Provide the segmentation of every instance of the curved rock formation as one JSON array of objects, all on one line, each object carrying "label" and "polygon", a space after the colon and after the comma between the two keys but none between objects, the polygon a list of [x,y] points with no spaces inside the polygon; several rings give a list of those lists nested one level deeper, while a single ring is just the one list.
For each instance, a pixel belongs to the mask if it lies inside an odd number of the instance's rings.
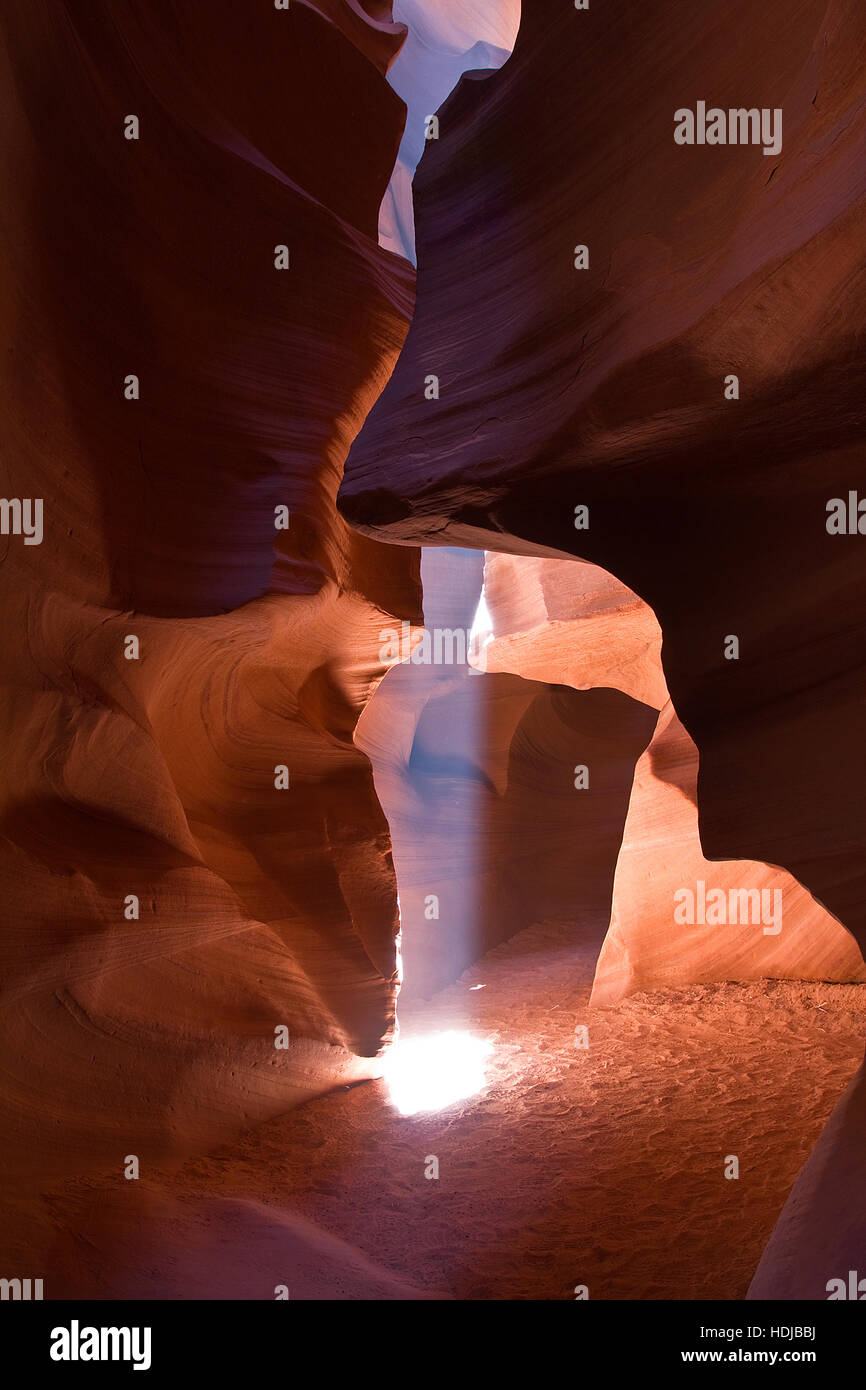
[{"label": "curved rock formation", "polygon": [[[131,1152],[146,1160],[203,1144],[341,1080],[365,1075],[394,1024],[397,906],[389,839],[366,759],[351,740],[356,719],[386,667],[378,657],[381,622],[418,618],[418,551],[385,547],[352,533],[333,508],[344,456],[400,350],[412,304],[413,270],[376,244],[378,211],[400,142],[404,108],[383,77],[404,30],[352,3],[251,7],[242,20],[231,0],[200,7],[14,0],[3,7],[4,275],[4,497],[43,499],[45,536],[38,546],[4,534],[3,764],[3,1119],[5,1171],[69,1173]],[[62,1142],[46,1143],[46,1114]]]},{"label": "curved rock formation", "polygon": [[407,104],[406,122],[398,156],[380,212],[380,243],[415,262],[415,240],[412,184],[414,173],[429,139],[438,139],[437,112],[466,70],[497,68],[503,64],[513,47],[520,16],[520,0],[425,0],[394,0],[394,18],[405,23],[408,35],[389,73],[390,83]]},{"label": "curved rock formation", "polygon": [[[752,1280],[747,1296],[751,1300],[815,1300],[863,1299],[863,1251],[866,1234],[866,1214],[861,1196],[866,1185],[866,1074],[862,1065],[826,1126],[792,1190]],[[853,1292],[850,1272],[854,1272]]]},{"label": "curved rock formation", "polygon": [[[0,18],[0,140],[4,161],[4,580],[2,878],[8,917],[0,942],[3,1170],[20,1199],[11,1249],[29,1249],[27,1187],[103,1167],[92,1192],[104,1195],[131,1157],[146,1167],[204,1147],[324,1089],[371,1075],[395,1025],[399,922],[390,838],[370,768],[392,820],[413,989],[429,993],[494,943],[537,921],[575,920],[574,940],[601,942],[612,889],[616,914],[597,980],[597,999],[669,979],[792,968],[789,940],[743,954],[728,936],[671,960],[678,943],[660,925],[673,871],[762,874],[794,896],[792,946],[817,972],[863,972],[820,904],[866,935],[861,766],[866,745],[860,647],[866,600],[856,509],[861,470],[865,19],[852,0],[734,1],[712,21],[677,4],[527,7],[516,50],[502,75],[464,80],[426,145],[418,198],[419,308],[400,362],[352,455],[337,515],[343,461],[399,355],[413,302],[412,236],[407,180],[420,151],[422,111],[468,62],[501,63],[514,34],[515,4],[425,7],[401,70],[415,93],[408,127],[395,74],[413,0],[297,0],[287,11],[220,0],[154,8],[142,0],[7,0]],[[124,1237],[147,1259],[153,1240],[208,1292],[237,1288],[231,1278],[195,1279],[227,1234],[247,1233],[269,1282],[287,1260],[308,1296],[415,1297],[415,1285],[302,1220],[277,1219],[248,1202],[107,1204],[91,1223],[93,1258],[121,1268],[104,1282],[75,1247],[94,1195],[86,1191],[54,1264],[70,1291],[127,1293]],[[824,1277],[856,1264],[863,1221],[843,1219],[838,1186],[862,1176],[863,1078],[851,1090],[787,1205],[752,1291],[819,1296]],[[514,586],[516,561],[491,566],[490,602],[508,617],[484,651],[488,671],[393,669],[382,631],[420,623],[419,544],[538,556],[537,587]],[[785,140],[769,160],[760,149],[685,148],[672,138],[675,109],[705,100],[783,111]],[[426,624],[471,623],[473,559],[427,592]],[[660,807],[675,854],[648,889],[645,856]],[[833,497],[847,499],[848,535],[826,528]],[[794,1251],[820,1253],[807,1281],[790,1275]],[[613,878],[636,761],[642,756],[615,888]],[[589,570],[595,564],[619,577],[611,594]],[[626,905],[650,906],[636,931]]]},{"label": "curved rock formation", "polygon": [[[493,946],[539,921],[570,922],[575,941],[601,943],[608,920],[611,888],[636,761],[653,731],[655,712],[613,690],[578,691],[509,674],[483,674],[462,662],[417,661],[413,657],[390,672],[360,719],[355,741],[371,756],[379,796],[391,830],[400,891],[405,997],[428,996],[454,979]],[[416,656],[435,655],[434,639],[442,638],[440,655],[449,654],[444,634],[465,634],[471,628],[481,582],[481,555],[430,550],[423,560],[425,630],[431,646],[415,646]],[[590,791],[575,791],[575,771],[588,763],[595,769]]]},{"label": "curved rock formation", "polygon": [[613,888],[610,925],[597,964],[592,1004],[608,1006],[630,992],[720,981],[774,978],[866,981],[866,966],[852,936],[785,871],[752,861],[708,861],[701,850],[697,806],[698,756],[693,742],[672,709],[661,668],[661,632],[652,611],[624,585],[595,566],[580,562],[488,554],[484,571],[484,594],[494,634],[481,653],[485,671],[502,671],[577,687],[610,686],[661,710],[653,737],[637,764]]},{"label": "curved rock formation", "polygon": [[[711,40],[705,11],[668,1],[640,8],[615,2],[588,9],[525,7],[515,51],[502,72],[481,82],[465,81],[440,115],[440,141],[429,149],[414,180],[419,272],[417,310],[400,362],[350,456],[340,502],[344,516],[371,535],[403,543],[449,544],[594,561],[650,604],[663,631],[663,670],[675,709],[699,753],[699,826],[704,855],[780,865],[863,943],[866,939],[866,831],[861,770],[866,758],[866,708],[862,700],[866,581],[859,517],[866,380],[860,335],[866,300],[863,253],[866,236],[866,16],[855,0],[808,0],[795,8],[737,0],[714,13]],[[838,1212],[838,1177],[861,1171],[864,1086],[860,1080],[792,1199],[762,1264],[761,1291],[789,1289],[790,1236],[805,1268]],[[674,114],[701,101],[727,109],[755,107],[783,113],[783,146],[768,158],[761,148],[676,144]],[[834,1263],[857,1269],[861,1220],[851,1216],[835,1232]],[[438,399],[425,398],[425,379],[439,377]],[[836,510],[845,513],[845,526],[827,527]]]},{"label": "curved rock formation", "polygon": [[487,553],[484,569],[484,596],[492,632],[481,654],[485,671],[505,671],[582,690],[598,687],[614,688],[659,711],[669,700],[661,664],[662,633],[652,610],[620,581],[593,564]]},{"label": "curved rock formation", "polygon": [[[852,0],[814,0],[788,12],[739,0],[725,7],[708,44],[703,14],[666,1],[636,14],[617,3],[588,10],[526,8],[514,53],[500,73],[462,85],[440,114],[440,138],[426,153],[415,179],[420,274],[416,313],[400,362],[350,455],[339,506],[354,525],[387,539],[583,557],[613,573],[652,606],[664,634],[663,665],[674,706],[701,753],[701,837],[708,855],[783,864],[855,934],[864,928],[866,829],[859,772],[866,750],[857,636],[866,619],[861,537],[828,535],[826,502],[859,487],[864,369],[858,339],[863,310],[862,260],[866,133],[863,97],[866,20]],[[674,111],[704,97],[721,105],[784,108],[784,147],[777,160],[757,148],[684,147],[674,142]],[[746,45],[751,56],[747,94],[737,56]],[[724,399],[728,374],[740,379],[740,400]],[[439,400],[425,399],[425,377],[440,377]],[[740,660],[724,659],[728,635],[739,637]],[[575,269],[577,245],[589,247],[589,269]],[[575,530],[576,508],[586,506],[590,525]]]},{"label": "curved rock formation", "polygon": [[638,763],[614,883],[610,926],[597,965],[592,1001],[596,1005],[612,1004],[628,992],[676,987],[689,983],[770,978],[855,982],[866,982],[866,965],[853,937],[790,875],[777,868],[752,861],[707,860],[702,853],[698,831],[697,788],[698,760],[694,744],[668,704],[661,714],[653,739]]}]

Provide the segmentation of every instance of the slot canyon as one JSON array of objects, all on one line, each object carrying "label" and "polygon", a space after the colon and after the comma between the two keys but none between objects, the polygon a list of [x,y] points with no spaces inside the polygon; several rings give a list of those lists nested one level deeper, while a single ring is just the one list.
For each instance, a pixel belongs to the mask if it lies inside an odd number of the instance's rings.
[{"label": "slot canyon", "polygon": [[[0,1128],[3,1292],[37,1279],[45,1301],[811,1301],[866,1298],[866,797],[866,524],[857,499],[866,489],[866,10],[855,0],[698,0],[286,0],[2,0],[2,669]],[[784,113],[778,146],[677,142],[675,112],[701,104]]]}]

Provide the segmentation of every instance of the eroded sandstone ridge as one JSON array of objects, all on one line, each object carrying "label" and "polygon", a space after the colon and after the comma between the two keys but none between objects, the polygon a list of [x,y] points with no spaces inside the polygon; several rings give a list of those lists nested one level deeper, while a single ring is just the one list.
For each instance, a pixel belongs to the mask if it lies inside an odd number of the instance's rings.
[{"label": "eroded sandstone ridge", "polygon": [[[487,672],[508,672],[577,688],[611,687],[659,711],[655,729],[637,764],[612,887],[610,921],[596,967],[592,1001],[596,1005],[614,1004],[627,993],[718,981],[770,978],[866,981],[866,967],[853,937],[789,874],[776,867],[745,860],[709,860],[703,855],[698,824],[698,755],[694,744],[672,708],[661,667],[662,633],[651,609],[615,577],[586,562],[488,553],[484,571],[484,594],[494,634],[480,654]],[[590,765],[579,800],[594,801]],[[545,771],[551,783],[559,775],[553,763]]]},{"label": "eroded sandstone ridge", "polygon": [[[464,83],[440,114],[440,136],[416,174],[418,304],[404,354],[349,458],[340,506],[355,526],[382,538],[590,560],[617,577],[653,608],[663,634],[662,666],[675,711],[699,753],[698,807],[702,852],[710,859],[753,860],[785,869],[863,943],[866,938],[866,832],[862,770],[866,757],[866,707],[862,699],[866,584],[862,534],[828,531],[828,505],[862,490],[865,375],[861,336],[866,296],[863,268],[866,167],[866,13],[854,0],[808,0],[794,7],[737,0],[712,14],[663,0],[654,6],[594,5],[587,11],[525,4],[515,52],[501,73]],[[857,1259],[859,1220],[825,1223],[841,1184],[855,1175],[862,1194],[862,1083],[857,1083],[808,1175],[810,1200],[794,1198],[762,1265],[760,1291],[814,1291]],[[754,107],[784,111],[784,147],[769,159],[759,146],[682,146],[674,141],[674,112],[704,99],[724,108]],[[785,1249],[789,1277],[781,1278],[774,1251]],[[800,1259],[785,1244],[795,1219]],[[811,1238],[822,1268],[808,1262]]]},{"label": "eroded sandstone ridge", "polygon": [[[381,622],[418,617],[418,551],[383,546],[351,531],[333,507],[344,455],[398,355],[411,311],[414,271],[377,244],[377,215],[401,138],[404,107],[383,76],[404,29],[351,3],[238,7],[230,0],[206,5],[13,0],[3,6],[4,281],[4,497],[44,499],[43,544],[3,536],[2,1119],[8,1165],[36,1174],[198,1146],[343,1079],[365,1075],[394,1022],[397,904],[389,837],[366,757],[352,743],[355,721],[385,669],[378,657]],[[277,1026],[288,1028],[289,1047],[275,1047]]]},{"label": "eroded sandstone ridge", "polygon": [[[668,1],[651,7],[602,6],[593,13],[526,5],[515,52],[500,73],[465,82],[440,114],[440,133],[415,175],[419,273],[417,310],[399,364],[350,456],[339,505],[353,523],[385,539],[579,555],[612,572],[653,608],[664,634],[663,668],[675,708],[701,753],[701,829],[706,853],[783,864],[855,932],[866,911],[866,832],[860,772],[866,750],[860,647],[866,598],[860,537],[827,534],[826,503],[862,481],[863,361],[858,339],[866,292],[862,270],[863,196],[866,191],[865,16],[850,0],[814,0],[789,13],[743,1],[724,7],[708,44],[705,13]],[[676,146],[673,113],[698,85],[722,105],[784,106],[785,148],[776,162],[756,148]],[[736,55],[744,43],[751,53],[747,94]],[[740,400],[724,399],[725,376],[739,375]],[[724,660],[725,639],[739,637],[740,660]],[[425,377],[440,378],[439,400],[425,399]],[[589,247],[589,269],[574,269],[577,245]],[[578,506],[589,507],[588,529],[574,529]]]},{"label": "eroded sandstone ridge", "polygon": [[[411,986],[429,994],[493,945],[534,923],[571,923],[580,946],[601,946],[595,1002],[663,983],[781,973],[863,978],[843,923],[863,941],[864,570],[858,529],[830,533],[826,505],[861,486],[865,19],[853,0],[728,5],[720,14],[676,3],[525,6],[517,50],[500,74],[470,77],[441,113],[417,180],[420,305],[404,354],[352,454],[337,513],[342,464],[398,358],[413,304],[414,272],[376,240],[411,251],[408,180],[423,131],[385,80],[405,33],[384,0],[295,0],[288,11],[221,0],[156,7],[143,0],[7,0],[2,13],[4,528],[2,1025],[4,1170],[18,1181],[177,1157],[344,1081],[369,1076],[394,1027],[399,919],[386,808],[394,835]],[[815,1295],[856,1260],[863,1223],[840,1210],[840,1190],[863,1191],[863,1080],[856,1080],[790,1201],[753,1292]],[[495,623],[484,671],[399,666],[384,680],[383,628],[420,623],[419,545],[491,548],[487,592]],[[743,956],[735,936],[671,937],[668,901],[680,880],[739,882],[744,868],[795,900],[788,935],[760,932]],[[704,101],[784,112],[778,150],[677,145],[673,113]],[[411,1297],[415,1285],[386,1278],[298,1220],[283,1230],[316,1297],[343,1287]],[[480,33],[435,14],[452,77],[475,50],[497,67],[515,28],[514,3]],[[481,558],[430,583],[425,621],[472,623]],[[221,1205],[213,1218],[271,1246],[270,1219]],[[7,525],[15,502],[40,505],[39,538]],[[178,1210],[144,1197],[141,1220],[169,1227]]]}]

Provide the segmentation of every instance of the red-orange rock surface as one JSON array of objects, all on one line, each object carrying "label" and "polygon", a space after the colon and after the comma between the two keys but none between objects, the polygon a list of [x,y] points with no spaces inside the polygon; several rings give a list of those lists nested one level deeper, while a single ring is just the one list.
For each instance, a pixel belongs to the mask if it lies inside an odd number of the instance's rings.
[{"label": "red-orange rock surface", "polygon": [[[351,4],[293,5],[289,13],[217,0],[206,7],[12,0],[2,8],[2,124],[4,147],[4,495],[44,499],[44,543],[3,537],[3,746],[2,1119],[7,1166],[39,1174],[199,1146],[336,1082],[363,1075],[394,1024],[397,906],[389,838],[367,760],[352,743],[354,723],[383,672],[377,635],[384,619],[418,617],[418,552],[384,547],[352,533],[333,509],[343,458],[399,352],[412,304],[413,271],[376,244],[378,211],[402,133],[403,106],[382,75],[403,31]],[[139,140],[123,137],[128,114],[140,118]],[[275,1027],[289,1027],[289,1050],[275,1049]],[[275,530],[275,508],[289,508],[289,530]],[[274,267],[277,245],[289,247],[289,270]],[[139,399],[125,398],[127,375],[139,377]],[[276,767],[289,769],[289,790],[275,787]],[[125,659],[129,635],[139,639],[139,659]],[[129,894],[139,898],[138,920],[126,914]]]},{"label": "red-orange rock surface", "polygon": [[847,982],[866,981],[866,966],[854,938],[789,874],[773,866],[744,860],[708,861],[701,851],[696,793],[698,762],[695,746],[668,703],[660,716],[658,728],[638,763],[614,881],[611,920],[596,969],[592,1000],[596,1006],[614,1003],[626,993],[729,980],[800,979]]},{"label": "red-orange rock surface", "polygon": [[[359,722],[356,739],[373,763],[377,789],[391,829],[399,883],[405,982],[403,996],[428,995],[448,983],[493,946],[540,921],[570,922],[575,943],[600,945],[608,922],[611,887],[636,761],[652,733],[656,713],[616,690],[580,691],[511,674],[477,672],[465,663],[439,664],[409,661],[390,671]],[[432,635],[471,629],[480,590],[482,557],[463,552],[429,550],[422,566],[425,629]],[[593,770],[590,791],[575,791],[575,767],[590,764]]]},{"label": "red-orange rock surface", "polygon": [[621,582],[595,565],[579,562],[487,553],[484,571],[484,595],[493,633],[483,650],[483,666],[486,671],[509,671],[526,677],[584,689],[607,687],[618,690],[659,711],[669,699],[661,664],[662,634],[652,609]]},{"label": "red-orange rock surface", "polygon": [[[860,636],[866,617],[862,537],[826,533],[826,501],[862,486],[863,358],[859,338],[866,296],[862,267],[866,184],[866,15],[853,0],[809,0],[794,9],[735,0],[715,17],[709,39],[706,11],[665,0],[655,6],[525,7],[514,53],[499,73],[463,83],[440,116],[440,139],[428,149],[415,178],[419,272],[417,310],[398,366],[351,453],[339,504],[350,521],[385,539],[579,556],[604,567],[650,604],[664,633],[663,666],[674,706],[700,751],[701,832],[707,854],[782,864],[854,931],[866,930],[866,827],[859,770],[866,756]],[[784,108],[784,150],[774,160],[755,147],[682,147],[673,141],[675,109],[706,97],[717,103]],[[728,373],[740,378],[740,400],[723,397]],[[723,658],[727,635],[739,636],[740,660]],[[575,270],[574,247],[589,246],[589,270]],[[440,377],[439,400],[424,399],[427,375]],[[575,530],[575,507],[589,507],[589,529]]]},{"label": "red-orange rock surface", "polygon": [[[858,970],[831,912],[863,940],[866,929],[861,537],[826,533],[826,500],[862,485],[866,19],[853,0],[735,1],[710,19],[671,0],[650,7],[526,5],[516,52],[501,74],[467,82],[444,110],[418,183],[419,309],[401,361],[352,456],[338,514],[335,503],[345,457],[396,361],[412,307],[413,275],[376,241],[385,192],[401,145],[404,106],[384,80],[403,27],[386,4],[6,0],[0,72],[4,205],[3,492],[46,507],[42,545],[4,535],[2,879],[7,922],[1,937],[4,1172],[38,1180],[103,1164],[146,1163],[215,1142],[340,1081],[366,1076],[392,1030],[397,983],[397,899],[389,833],[373,779],[393,824],[412,984],[423,994],[530,921],[575,921],[574,942],[601,942],[634,769],[669,690],[683,729],[666,717],[639,775],[600,978],[609,993],[665,978],[674,946],[643,883],[655,808],[674,791],[695,873],[707,856],[784,866],[797,888],[795,947],[819,969]],[[419,619],[418,544],[468,544],[539,557],[572,572],[578,607],[556,612],[554,584],[494,595],[509,616],[485,674],[395,669],[369,702],[386,665],[381,629]],[[862,1177],[863,1086],[858,1080],[790,1200],[752,1292],[817,1295],[861,1245],[862,1219],[846,1220],[838,1192]],[[243,1224],[263,1253],[289,1247],[313,1297],[347,1280],[353,1295],[412,1296],[413,1282],[368,1264],[351,1243],[243,1207]],[[785,108],[785,149],[683,149],[672,138],[673,109],[701,98]],[[652,609],[628,601],[619,618],[582,580],[588,560],[615,575]],[[124,1224],[96,1218],[92,1245],[109,1260]],[[207,1235],[191,1264],[207,1266],[213,1229],[238,1213],[203,1208]],[[175,1209],[144,1202],[141,1250]],[[695,859],[692,738],[701,758],[697,789],[702,856]],[[636,936],[626,903],[653,907]],[[592,794],[577,791],[574,765],[590,765]],[[728,941],[710,968],[740,969]],[[576,270],[574,250],[589,246],[589,270]],[[729,633],[741,644],[738,661],[724,658]],[[575,530],[575,508],[588,507],[589,529]],[[292,1035],[283,1053],[273,1046],[283,1023]]]},{"label": "red-orange rock surface", "polygon": [[[610,923],[598,960],[592,996],[594,1005],[610,1005],[627,993],[718,981],[775,978],[866,981],[866,967],[853,937],[784,870],[751,861],[707,861],[700,846],[697,803],[698,755],[693,742],[671,708],[661,668],[661,632],[651,609],[624,585],[598,567],[579,562],[488,553],[484,573],[484,594],[494,635],[481,654],[484,668],[585,688],[608,685],[661,710],[652,739],[638,761],[613,886]],[[693,894],[695,922],[685,922],[689,902],[677,894]]]},{"label": "red-orange rock surface", "polygon": [[[751,859],[785,869],[864,944],[866,940],[866,826],[862,771],[866,758],[863,652],[866,594],[863,535],[827,533],[827,503],[863,491],[866,150],[866,14],[857,0],[806,0],[794,7],[737,0],[713,11],[664,0],[655,5],[525,6],[515,51],[500,73],[462,86],[440,115],[441,140],[427,154],[414,181],[419,275],[417,312],[400,362],[349,459],[340,507],[353,524],[386,539],[584,558],[613,573],[651,606],[663,631],[663,669],[673,705],[699,753],[698,804],[702,852],[712,859]],[[792,1199],[761,1265],[761,1297],[798,1287],[785,1270],[809,1271],[811,1298],[862,1253],[864,1086],[861,1078]],[[674,142],[674,112],[699,102],[783,110],[784,148],[768,159],[759,147],[685,147]],[[854,1212],[841,1220],[839,1183],[854,1178]],[[439,400],[424,399],[428,375],[440,377]],[[725,378],[739,377],[739,399],[725,399]],[[577,507],[589,508],[589,529],[575,530]],[[589,250],[589,269],[574,268],[578,245]],[[724,658],[729,637],[739,638],[739,660]],[[833,1268],[811,1259],[830,1242]]]}]

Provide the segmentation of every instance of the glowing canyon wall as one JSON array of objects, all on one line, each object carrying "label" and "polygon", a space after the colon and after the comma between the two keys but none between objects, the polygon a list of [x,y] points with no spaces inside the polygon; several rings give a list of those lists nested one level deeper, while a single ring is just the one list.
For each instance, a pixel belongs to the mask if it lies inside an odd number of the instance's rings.
[{"label": "glowing canyon wall", "polygon": [[[863,943],[866,932],[866,821],[860,772],[866,752],[862,659],[866,590],[856,519],[862,475],[864,363],[859,341],[866,287],[862,269],[866,183],[866,15],[850,0],[807,0],[791,9],[736,2],[711,15],[667,1],[651,7],[605,6],[583,13],[526,3],[514,53],[500,74],[465,82],[440,113],[440,135],[414,180],[419,277],[415,317],[397,368],[350,455],[338,505],[357,528],[390,542],[464,545],[542,557],[578,557],[604,568],[651,606],[663,633],[662,666],[673,706],[699,757],[697,796],[702,857],[778,866]],[[857,1079],[785,1209],[753,1294],[816,1297],[815,1271],[856,1266],[858,1218],[829,1220],[843,1183],[863,1192],[863,1082]],[[769,159],[761,149],[678,145],[673,139],[673,112],[706,98],[724,108],[754,105],[785,111],[784,147]],[[855,524],[840,531],[825,524],[836,499],[854,498]]]},{"label": "glowing canyon wall", "polygon": [[[407,994],[429,995],[499,942],[540,921],[564,922],[599,954],[593,1003],[687,982],[766,975],[863,981],[866,926],[863,657],[866,598],[860,536],[828,533],[826,502],[862,487],[866,15],[852,0],[714,6],[597,4],[588,12],[526,0],[501,6],[296,0],[288,11],[225,0],[155,7],[143,0],[6,0],[2,13],[4,496],[45,499],[43,543],[3,535],[2,877],[7,912],[0,942],[4,1170],[33,1182],[99,1166],[128,1148],[157,1162],[203,1148],[340,1083],[369,1077],[394,1031],[401,930]],[[863,1080],[856,1081],[797,1187],[755,1281],[754,1296],[820,1296],[799,1273],[808,1243],[845,1268],[859,1227],[834,1215],[834,1183],[863,1184]],[[785,108],[783,150],[682,147],[673,142],[673,110],[704,98],[739,104]],[[673,893],[697,881],[785,893],[786,927],[779,935],[673,925]],[[470,663],[397,663],[382,647],[387,630],[472,627],[483,582],[493,633]],[[438,139],[424,140],[425,115],[471,63],[480,64],[438,111]],[[296,1235],[314,1280],[318,1245],[300,1228]],[[352,1290],[376,1285],[359,1266]]]},{"label": "glowing canyon wall", "polygon": [[[783,865],[855,933],[866,909],[861,778],[866,731],[856,641],[866,601],[858,537],[827,534],[826,501],[858,487],[864,368],[857,340],[864,307],[861,260],[866,131],[862,94],[866,18],[850,0],[799,4],[782,26],[772,6],[727,5],[708,44],[704,15],[670,2],[635,11],[625,25],[619,6],[606,6],[588,22],[571,9],[526,5],[514,53],[500,73],[464,82],[440,114],[440,133],[414,179],[419,270],[416,313],[400,361],[350,455],[338,505],[352,524],[389,541],[464,544],[523,553],[576,555],[603,566],[652,606],[664,634],[663,669],[675,709],[700,751],[701,831],[705,853]],[[787,113],[784,151],[775,163],[756,148],[687,148],[673,143],[673,110],[709,90],[722,105],[740,103],[737,54],[745,36],[751,53],[749,85]],[[727,374],[740,376],[740,400],[724,399]],[[425,399],[424,381],[432,373],[440,379],[439,400]],[[575,246],[589,246],[589,269],[575,269]],[[730,634],[739,638],[739,661],[723,657]],[[575,507],[588,507],[589,527],[575,530]]]},{"label": "glowing canyon wall", "polygon": [[[404,31],[351,5],[250,7],[239,44],[237,7],[227,0],[197,7],[13,1],[3,7],[4,275],[4,495],[44,498],[43,544],[4,536],[3,758],[2,1111],[6,1171],[73,1171],[130,1149],[150,1159],[201,1145],[343,1080],[366,1076],[395,1019],[397,906],[390,840],[366,758],[353,744],[354,723],[385,669],[378,659],[382,621],[420,618],[419,553],[359,537],[334,510],[344,456],[399,354],[412,306],[413,270],[377,244],[378,213],[402,135],[403,107],[384,77]],[[362,129],[330,90],[349,92],[366,113]],[[139,118],[139,139],[124,138],[130,112]],[[276,1028],[288,1028],[288,1047],[275,1047]],[[45,1142],[46,1114],[62,1140]]]},{"label": "glowing canyon wall", "polygon": [[[583,690],[597,686],[618,689],[660,712],[652,736],[637,764],[612,887],[610,922],[597,964],[592,1000],[596,1006],[610,1005],[629,992],[735,979],[779,978],[866,981],[866,967],[853,937],[788,874],[773,866],[747,861],[710,861],[703,855],[698,824],[698,753],[668,697],[661,662],[662,633],[650,608],[613,576],[585,562],[487,554],[484,591],[494,634],[481,654],[485,671],[507,671]],[[582,795],[590,799],[593,788],[590,759]]]}]

